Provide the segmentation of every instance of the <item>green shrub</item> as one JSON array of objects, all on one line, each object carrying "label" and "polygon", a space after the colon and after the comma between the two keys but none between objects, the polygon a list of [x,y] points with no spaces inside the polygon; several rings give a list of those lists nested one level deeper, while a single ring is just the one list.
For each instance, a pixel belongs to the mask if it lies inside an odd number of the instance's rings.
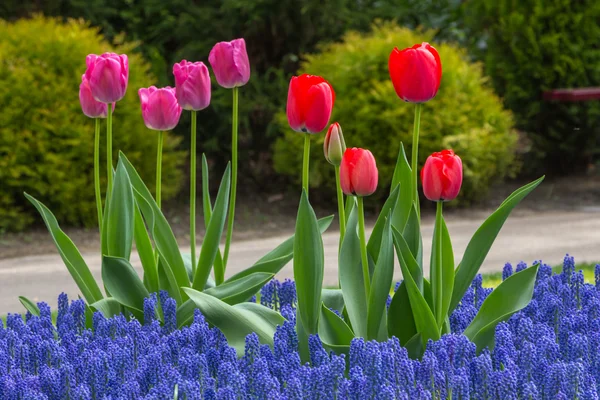
[{"label": "green shrub", "polygon": [[466,25],[474,34],[470,35],[476,42],[472,44],[473,51],[485,64],[485,71],[490,77],[497,92],[504,100],[505,105],[514,112],[517,128],[526,131],[530,137],[533,160],[538,168],[556,172],[571,172],[584,169],[589,164],[600,161],[600,102],[594,101],[571,103],[543,101],[542,94],[546,90],[564,88],[598,87],[600,82],[600,2],[593,0],[478,0],[465,2],[464,7],[469,10]]},{"label": "green shrub", "polygon": [[[133,53],[133,44],[114,48],[106,44],[98,33],[81,21],[69,21],[63,24],[53,19],[35,17],[29,20],[20,20],[14,23],[0,22],[0,132],[0,230],[21,230],[37,218],[37,211],[25,200],[24,191],[45,202],[63,224],[91,226],[96,223],[93,176],[94,121],[84,116],[79,105],[78,90],[85,67],[86,54],[113,51],[130,54],[130,79],[126,97],[117,104],[114,117],[113,138],[115,159],[119,149],[124,151],[150,186],[154,181],[157,134],[144,127],[136,89],[154,84],[155,80],[148,72],[148,65],[140,56]],[[173,151],[180,140],[167,136],[163,161],[163,188],[164,198],[172,197],[180,187],[182,176],[180,169],[183,154]],[[105,161],[101,160],[102,176],[105,180]],[[105,147],[104,122],[101,146]]]},{"label": "green shrub", "polygon": [[[372,33],[364,35],[354,32],[345,35],[343,42],[323,46],[320,53],[307,56],[300,71],[323,76],[333,85],[336,95],[332,120],[341,123],[348,146],[369,148],[376,158],[380,177],[380,194],[390,182],[401,141],[409,154],[412,140],[414,105],[402,102],[396,95],[389,77],[388,58],[394,46],[402,48],[431,39],[431,32],[419,33],[387,23],[375,26]],[[441,86],[437,97],[424,105],[422,113],[419,160],[421,166],[430,153],[451,147],[461,156],[464,166],[464,181],[460,199],[468,201],[475,200],[485,194],[491,183],[516,172],[515,151],[517,136],[513,131],[511,114],[502,107],[501,101],[488,86],[479,65],[466,62],[466,52],[452,45],[442,44],[437,47],[442,61],[443,71]],[[284,113],[279,113],[278,118],[280,129],[287,133],[275,143],[274,161],[276,170],[299,179],[301,173],[302,135],[291,131]],[[325,160],[321,149],[325,134],[313,136],[311,154],[311,187],[334,186],[333,169]]]}]

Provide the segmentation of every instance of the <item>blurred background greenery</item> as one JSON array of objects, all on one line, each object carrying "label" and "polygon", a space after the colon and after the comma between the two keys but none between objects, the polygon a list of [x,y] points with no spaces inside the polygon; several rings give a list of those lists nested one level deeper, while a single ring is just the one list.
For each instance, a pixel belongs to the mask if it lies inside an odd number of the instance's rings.
[{"label": "blurred background greenery", "polygon": [[[130,156],[134,152],[143,175],[153,175],[153,134],[143,126],[135,93],[140,86],[173,85],[171,66],[182,59],[206,61],[214,42],[245,37],[252,69],[251,82],[240,90],[240,155],[242,192],[273,194],[291,191],[300,175],[298,141],[285,122],[284,111],[289,78],[300,71],[319,74],[330,80],[338,94],[333,114],[345,131],[347,144],[370,147],[378,160],[385,189],[400,140],[409,147],[412,107],[396,98],[387,77],[387,55],[393,46],[404,47],[426,39],[441,50],[444,74],[439,97],[424,107],[422,155],[445,146],[454,147],[465,159],[466,175],[462,202],[472,202],[484,196],[489,186],[508,177],[525,177],[542,172],[558,175],[581,173],[594,168],[600,158],[600,102],[564,103],[542,101],[542,92],[549,89],[600,86],[600,2],[587,0],[173,0],[3,0],[0,9],[0,95],[0,231],[22,229],[32,222],[35,211],[24,202],[23,189],[48,202],[64,223],[87,226],[94,223],[94,213],[91,162],[93,123],[78,113],[77,90],[86,52],[98,52],[110,49],[126,53],[133,57],[128,95],[116,111],[116,144]],[[212,105],[199,114],[199,152],[207,152],[213,175],[218,177],[230,157],[231,93],[214,84]],[[167,179],[166,190],[186,203],[185,160],[180,153],[188,150],[189,116],[185,112],[179,127],[174,131],[166,157],[173,175]],[[322,186],[321,199],[330,197],[331,168],[323,162],[318,146],[322,135],[314,142],[313,186]],[[65,186],[72,186],[71,194],[60,194]],[[39,15],[56,19],[44,21]]]}]

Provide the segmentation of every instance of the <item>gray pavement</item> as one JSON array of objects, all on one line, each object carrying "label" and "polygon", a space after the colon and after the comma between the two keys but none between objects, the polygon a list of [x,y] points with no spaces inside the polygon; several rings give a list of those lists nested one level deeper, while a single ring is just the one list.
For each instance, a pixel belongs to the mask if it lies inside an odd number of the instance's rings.
[{"label": "gray pavement", "polygon": [[[600,262],[600,209],[590,208],[577,211],[552,211],[532,212],[510,217],[506,223],[482,266],[481,272],[500,271],[506,262],[517,263],[521,261],[530,262],[540,259],[552,265],[561,263],[566,252],[574,256],[577,262]],[[32,256],[0,260],[0,316],[9,312],[22,312],[23,308],[18,301],[19,294],[36,301],[45,301],[55,308],[58,294],[64,291],[72,298],[77,296],[78,290],[58,254],[53,253],[48,255]],[[266,239],[233,242],[227,273],[228,276],[249,266],[288,237],[288,235]],[[453,243],[455,258],[458,264],[472,235],[486,217],[482,214],[467,218],[451,214],[447,219],[447,224]],[[338,232],[327,232],[323,237],[325,248],[325,285],[334,285],[337,281],[337,256]],[[427,268],[430,253],[433,218],[427,218],[423,221],[424,259]],[[83,253],[84,257],[97,280],[100,281],[101,267],[99,253]],[[291,262],[277,276],[281,279],[294,277]],[[141,272],[139,260],[134,250],[131,263]],[[189,247],[182,250],[189,252]],[[395,275],[399,275],[398,267]]]}]

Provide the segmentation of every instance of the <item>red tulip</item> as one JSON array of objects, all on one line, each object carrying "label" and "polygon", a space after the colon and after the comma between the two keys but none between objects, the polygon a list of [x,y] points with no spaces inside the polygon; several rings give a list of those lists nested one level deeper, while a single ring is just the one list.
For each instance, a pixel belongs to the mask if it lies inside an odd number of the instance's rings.
[{"label": "red tulip", "polygon": [[359,148],[348,148],[344,153],[340,169],[340,183],[342,190],[346,195],[367,196],[375,192],[378,182],[378,172],[375,159],[371,152],[367,150]]},{"label": "red tulip", "polygon": [[328,125],[335,99],[335,94],[333,88],[326,80],[319,76],[304,74],[296,77],[292,77],[289,87],[287,105],[287,115],[289,124],[292,129],[299,132],[318,133]]},{"label": "red tulip", "polygon": [[432,201],[449,201],[456,198],[460,190],[463,176],[462,171],[462,160],[451,150],[442,150],[444,151],[434,153],[428,157],[424,166],[421,172],[421,178],[423,186],[423,190],[426,198]]},{"label": "red tulip", "polygon": [[397,94],[402,100],[415,103],[423,103],[435,97],[439,89],[442,73],[442,67],[439,55],[435,48],[424,42],[400,51],[395,47],[389,58],[389,70],[390,76]]}]

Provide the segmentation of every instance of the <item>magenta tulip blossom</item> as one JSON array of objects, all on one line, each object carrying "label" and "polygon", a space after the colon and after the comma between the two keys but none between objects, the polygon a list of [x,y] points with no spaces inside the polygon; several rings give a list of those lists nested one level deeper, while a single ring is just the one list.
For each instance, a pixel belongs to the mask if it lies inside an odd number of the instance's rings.
[{"label": "magenta tulip blossom", "polygon": [[211,94],[211,83],[208,69],[203,62],[190,62],[183,60],[179,63],[174,64],[173,69],[173,73],[175,78],[176,88],[176,95],[178,103],[183,109],[197,111],[204,109],[210,104]]},{"label": "magenta tulip blossom", "polygon": [[225,88],[230,88],[242,86],[246,84],[250,77],[250,66],[244,39],[240,38],[229,42],[220,42],[215,45],[210,52],[209,57],[209,61],[212,67],[218,83]]},{"label": "magenta tulip blossom", "polygon": [[[108,104],[95,100],[92,94],[90,86],[88,81],[84,75],[82,75],[82,81],[80,85],[79,93],[79,97],[82,110],[85,115],[91,118],[106,118],[107,116]],[[115,103],[112,103],[113,110],[114,112]]]},{"label": "magenta tulip blossom", "polygon": [[113,103],[122,99],[126,92],[128,83],[129,71],[128,60],[127,55],[118,55],[114,53],[105,53],[99,56],[94,54],[87,55],[86,59],[87,71],[86,69],[85,76],[89,83],[93,97],[98,101],[105,103]]},{"label": "magenta tulip blossom", "polygon": [[170,87],[158,88],[151,86],[152,87],[139,89],[138,93],[141,101],[142,113],[145,125],[150,129],[161,131],[171,130],[178,124],[182,110],[176,99],[175,89]]}]

